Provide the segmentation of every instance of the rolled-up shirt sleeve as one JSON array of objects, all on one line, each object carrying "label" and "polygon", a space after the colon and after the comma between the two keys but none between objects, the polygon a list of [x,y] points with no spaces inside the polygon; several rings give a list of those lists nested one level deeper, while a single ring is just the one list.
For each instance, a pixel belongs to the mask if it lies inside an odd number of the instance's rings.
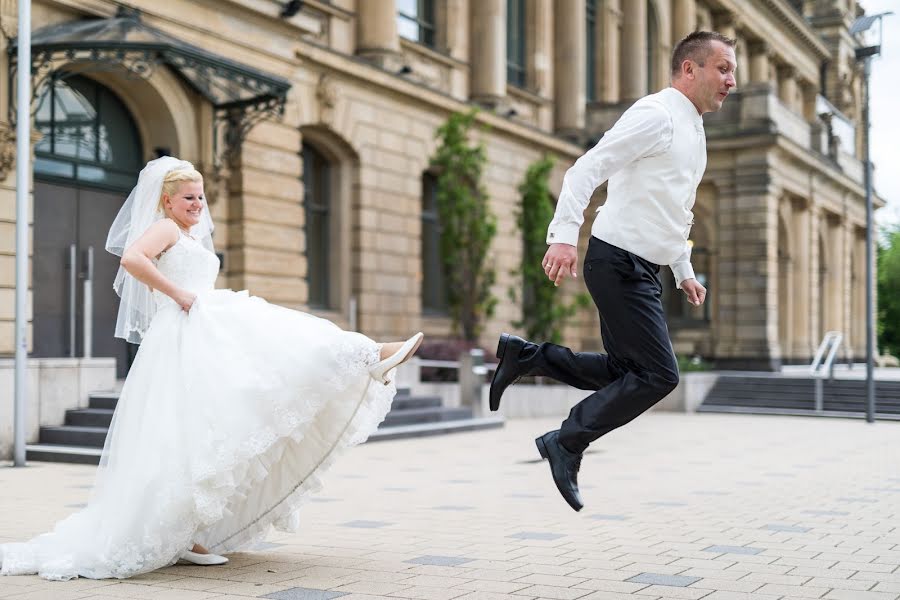
[{"label": "rolled-up shirt sleeve", "polygon": [[626,111],[622,116],[594,147],[581,156],[565,174],[554,217],[548,228],[547,244],[564,243],[577,247],[579,231],[584,219],[583,214],[595,189],[618,171],[633,161],[665,151],[669,148],[672,141],[673,124],[669,112],[656,102],[639,102]]}]

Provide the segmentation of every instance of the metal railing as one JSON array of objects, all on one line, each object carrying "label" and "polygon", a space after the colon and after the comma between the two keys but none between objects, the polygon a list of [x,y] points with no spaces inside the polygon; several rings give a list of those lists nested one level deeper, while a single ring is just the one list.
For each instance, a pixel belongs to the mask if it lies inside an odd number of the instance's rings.
[{"label": "metal railing", "polygon": [[842,332],[836,331],[827,331],[823,337],[810,366],[810,373],[815,379],[815,410],[820,413],[824,411],[823,382],[826,377],[830,381],[834,379],[834,366],[835,358],[843,340],[843,336]]},{"label": "metal railing", "polygon": [[[460,405],[472,407],[476,414],[480,411],[481,403],[482,387],[489,373],[497,368],[497,363],[484,363],[484,351],[480,349],[473,349],[467,352],[462,353],[457,361],[423,359],[416,359],[415,363],[420,368],[426,367],[458,370],[458,381],[460,388]],[[421,380],[420,376],[416,376],[416,380]]]}]

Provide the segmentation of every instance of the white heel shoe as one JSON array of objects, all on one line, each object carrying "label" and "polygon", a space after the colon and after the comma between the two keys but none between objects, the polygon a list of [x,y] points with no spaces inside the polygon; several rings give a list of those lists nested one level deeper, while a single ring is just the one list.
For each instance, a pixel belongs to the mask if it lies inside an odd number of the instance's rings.
[{"label": "white heel shoe", "polygon": [[205,554],[197,553],[191,551],[187,551],[182,554],[180,558],[188,562],[198,565],[206,566],[219,565],[227,563],[229,559],[223,556],[210,553]]},{"label": "white heel shoe", "polygon": [[423,332],[418,332],[406,341],[398,351],[369,368],[370,376],[377,381],[386,385],[391,381],[385,378],[391,370],[407,360],[416,352],[424,337]]}]

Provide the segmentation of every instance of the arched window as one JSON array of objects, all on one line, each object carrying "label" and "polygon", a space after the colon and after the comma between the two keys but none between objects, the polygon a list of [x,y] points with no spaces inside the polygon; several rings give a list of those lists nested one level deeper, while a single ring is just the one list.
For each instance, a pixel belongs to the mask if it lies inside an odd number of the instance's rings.
[{"label": "arched window", "polygon": [[437,175],[426,171],[422,179],[422,211],[421,216],[422,224],[421,267],[422,271],[421,286],[422,307],[425,314],[445,315],[448,309],[446,284],[440,248],[441,227],[438,209],[437,196]]},{"label": "arched window", "polygon": [[332,168],[330,162],[312,146],[304,144],[302,149],[304,194],[306,250],[308,293],[308,304],[314,308],[329,308],[330,301],[329,278],[329,249],[331,241],[332,185],[331,187]]},{"label": "arched window", "polygon": [[134,185],[135,173],[140,170],[142,153],[134,122],[129,112],[122,102],[106,88],[88,78],[74,76],[63,79],[55,79],[41,98],[35,118],[35,127],[44,135],[35,146],[34,174],[43,180],[77,181],[97,187],[126,189]]},{"label": "arched window", "polygon": [[527,16],[525,0],[507,0],[507,79],[508,83],[518,87],[525,87],[527,82],[526,45],[526,20]]},{"label": "arched window", "polygon": [[397,22],[399,35],[404,38],[431,47],[435,47],[435,11],[434,0],[398,0],[397,4],[398,10]]}]

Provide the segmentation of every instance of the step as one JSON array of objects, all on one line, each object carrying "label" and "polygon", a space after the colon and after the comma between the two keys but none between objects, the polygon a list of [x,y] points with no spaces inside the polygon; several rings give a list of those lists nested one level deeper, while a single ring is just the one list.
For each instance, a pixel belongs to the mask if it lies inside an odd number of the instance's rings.
[{"label": "step", "polygon": [[392,411],[388,414],[381,426],[407,425],[467,419],[472,417],[472,413],[471,409],[465,408],[455,408],[434,407],[430,408],[421,408]]},{"label": "step", "polygon": [[411,438],[490,429],[503,427],[505,420],[501,417],[483,417],[438,422],[391,426],[380,428],[369,436],[368,441],[372,442]]},{"label": "step", "polygon": [[64,426],[56,427],[41,427],[39,436],[41,444],[57,444],[69,446],[102,448],[104,444],[108,430],[108,428],[104,427]]},{"label": "step", "polygon": [[[819,412],[809,409],[789,409],[731,406],[711,406],[701,405],[697,410],[698,412],[711,413],[743,414],[764,415],[806,416],[840,418],[865,419],[866,415],[865,411],[836,411],[826,410]],[[900,421],[900,414],[894,414],[875,412],[874,416],[877,420]]]},{"label": "step", "polygon": [[66,410],[65,425],[72,426],[101,427],[109,428],[114,413],[114,409],[86,408],[88,409]]},{"label": "step", "polygon": [[119,392],[93,392],[89,394],[89,408],[106,409],[115,409],[119,396]]},{"label": "step", "polygon": [[63,445],[59,444],[28,444],[26,447],[26,461],[37,461],[86,464],[99,464],[102,451],[100,448],[95,448]]},{"label": "step", "polygon": [[391,411],[425,408],[436,408],[442,406],[442,399],[438,396],[411,396],[401,397],[398,395],[393,399]]}]

